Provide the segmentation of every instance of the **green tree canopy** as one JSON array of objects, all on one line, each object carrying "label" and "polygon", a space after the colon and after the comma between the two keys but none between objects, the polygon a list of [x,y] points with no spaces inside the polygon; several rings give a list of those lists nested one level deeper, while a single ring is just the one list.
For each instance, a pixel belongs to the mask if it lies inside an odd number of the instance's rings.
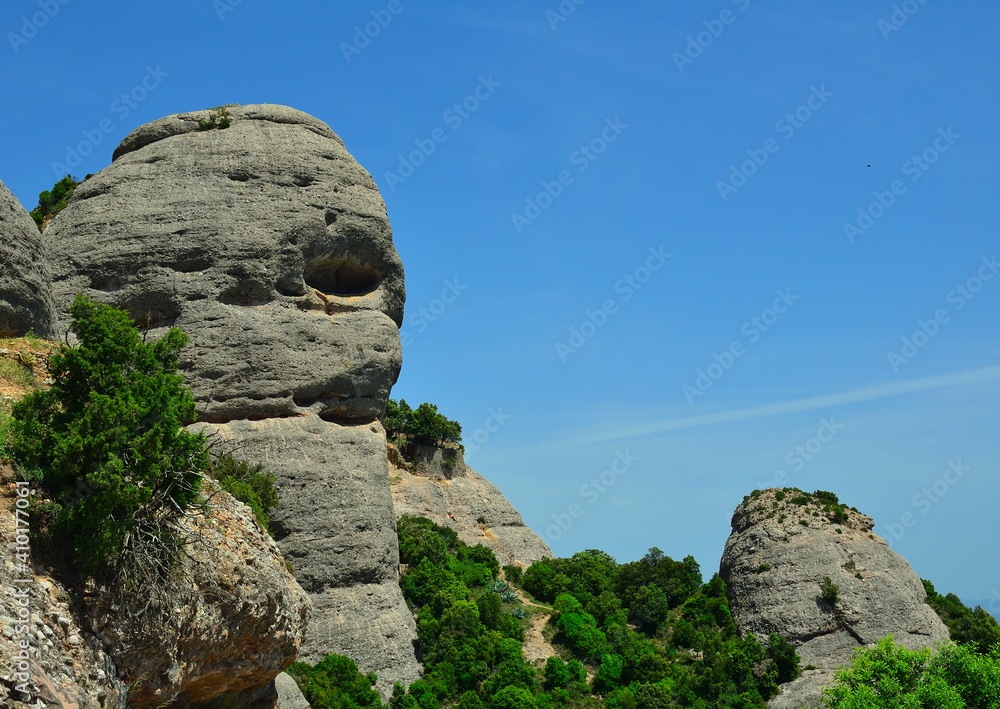
[{"label": "green tree canopy", "polygon": [[[57,501],[54,532],[65,536],[77,554],[80,570],[94,574],[102,564],[120,562],[127,546],[139,544],[141,534],[158,535],[157,520],[183,511],[195,498],[208,457],[203,436],[190,433],[183,427],[195,420],[194,400],[177,373],[178,353],[189,338],[173,327],[163,338],[146,343],[125,312],[77,295],[70,310],[74,322],[70,328],[80,342],[75,346],[64,346],[50,359],[51,388],[33,392],[14,406],[15,456],[22,468],[42,470],[42,486]],[[153,526],[136,526],[140,517]]]}]

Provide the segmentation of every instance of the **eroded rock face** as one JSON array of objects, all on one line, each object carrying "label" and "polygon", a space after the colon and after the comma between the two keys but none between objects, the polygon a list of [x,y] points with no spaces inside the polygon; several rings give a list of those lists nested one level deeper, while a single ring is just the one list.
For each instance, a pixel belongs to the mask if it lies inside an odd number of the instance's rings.
[{"label": "eroded rock face", "polygon": [[[119,681],[113,661],[94,634],[88,632],[84,621],[74,611],[69,588],[45,573],[31,573],[20,565],[13,553],[0,560],[0,702],[7,706],[30,706],[40,699],[45,706],[69,709],[99,709],[103,705],[115,706],[128,687]],[[8,482],[14,479],[13,469],[0,460],[0,542],[4,549],[15,550],[17,536],[26,530],[15,527],[15,500],[19,498]],[[20,641],[27,641],[27,648],[21,648]]]},{"label": "eroded rock face", "polygon": [[392,495],[396,516],[413,515],[427,518],[440,525],[455,529],[461,540],[470,545],[483,544],[491,548],[502,565],[519,564],[526,567],[538,559],[554,557],[551,550],[525,523],[520,514],[495,485],[465,464],[461,450],[412,444],[407,452],[410,460],[404,459],[395,447],[390,447],[392,486]]},{"label": "eroded rock face", "polygon": [[[208,486],[212,498],[210,515],[190,518],[183,527],[190,556],[167,584],[123,597],[110,588],[74,578],[69,586],[43,573],[28,574],[9,560],[0,565],[0,585],[5,591],[0,601],[0,699],[30,705],[40,698],[46,706],[85,709],[122,705],[127,695],[129,706],[147,708],[168,704],[178,709],[239,697],[227,706],[273,708],[276,695],[271,684],[279,672],[293,662],[304,638],[311,607],[308,597],[287,571],[277,545],[259,529],[250,510],[230,496]],[[14,548],[13,498],[6,482],[0,504],[0,542]],[[21,639],[28,640],[28,694],[19,691]],[[18,590],[26,588],[30,592],[28,620],[20,623]],[[153,611],[143,607],[152,595],[163,605]]]},{"label": "eroded rock face", "polygon": [[184,526],[188,557],[170,585],[158,595],[165,605],[154,611],[143,609],[149,593],[131,594],[124,600],[100,587],[88,587],[85,604],[88,616],[84,621],[112,656],[123,679],[132,687],[129,706],[151,709],[168,703],[177,708],[202,705],[227,695],[254,694],[267,687],[296,658],[304,639],[312,608],[311,601],[287,569],[277,544],[260,529],[248,507],[216,489],[206,488],[211,494],[210,514],[192,517]]},{"label": "eroded rock face", "polygon": [[[782,709],[821,705],[821,687],[832,683],[834,670],[849,663],[853,651],[891,634],[907,648],[931,646],[949,637],[948,629],[927,603],[923,585],[908,563],[872,532],[873,519],[857,512],[845,509],[842,521],[825,511],[823,502],[811,496],[804,506],[790,501],[801,493],[788,490],[778,501],[775,488],[747,498],[734,512],[731,534],[727,542],[720,567],[720,575],[727,584],[732,615],[741,633],[752,633],[764,643],[772,631],[787,638],[797,648],[802,666],[813,665],[817,668],[785,686],[769,706]],[[840,588],[834,605],[822,599],[820,585],[826,575]]]},{"label": "eroded rock face", "polygon": [[181,365],[186,383],[193,389],[200,420],[217,422],[312,414],[343,423],[372,421],[383,409],[402,362],[398,330],[403,310],[403,268],[393,244],[385,207],[374,182],[325,123],[292,108],[267,104],[228,107],[232,127],[199,131],[199,122],[211,119],[210,110],[174,115],[137,128],[116,149],[113,164],[79,186],[70,203],[45,230],[53,269],[53,293],[61,324],[68,324],[68,308],[76,292],[125,309],[137,323],[157,327],[176,325],[192,338]]},{"label": "eroded rock face", "polygon": [[2,182],[0,182],[0,337],[10,337],[21,336],[30,330],[42,337],[52,336],[55,314],[49,283],[48,267],[42,252],[42,240],[37,228],[29,214]]},{"label": "eroded rock face", "polygon": [[194,425],[224,445],[235,449],[239,457],[261,463],[275,475],[282,504],[271,512],[273,529],[286,558],[293,564],[295,576],[311,597],[315,611],[299,659],[314,664],[331,652],[351,657],[363,672],[375,672],[379,679],[377,687],[386,697],[396,681],[407,685],[421,676],[414,648],[417,628],[398,585],[399,559],[393,504],[389,489],[389,474],[384,430],[379,422],[347,427],[309,416],[293,418]]}]

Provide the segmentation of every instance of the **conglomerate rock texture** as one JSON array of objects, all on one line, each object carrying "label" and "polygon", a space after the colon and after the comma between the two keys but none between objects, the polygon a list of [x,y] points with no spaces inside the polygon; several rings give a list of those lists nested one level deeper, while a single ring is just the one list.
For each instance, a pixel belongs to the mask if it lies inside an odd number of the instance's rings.
[{"label": "conglomerate rock texture", "polygon": [[[746,498],[733,514],[731,532],[721,561],[720,575],[726,583],[733,617],[742,634],[752,633],[764,643],[772,632],[782,635],[796,647],[803,667],[810,665],[817,667],[782,688],[782,692],[768,704],[774,709],[798,709],[803,706],[821,706],[821,688],[832,683],[834,670],[850,662],[852,652],[892,633],[897,641],[910,648],[931,646],[950,637],[946,626],[928,604],[921,580],[902,557],[895,553],[883,539],[872,532],[874,520],[851,509],[839,508],[839,515],[822,500],[799,491],[770,489]],[[823,600],[820,585],[826,576],[839,587],[836,603]]]},{"label": "conglomerate rock texture", "polygon": [[[179,571],[154,589],[142,588],[140,593],[123,593],[89,579],[59,579],[29,561],[14,564],[14,556],[0,564],[0,659],[0,697],[13,707],[13,702],[71,709],[97,709],[102,706],[121,706],[126,699],[131,707],[149,708],[166,705],[182,709],[243,695],[244,701],[229,705],[266,708],[276,674],[293,662],[303,641],[311,607],[309,599],[287,570],[278,547],[259,528],[250,509],[219,489],[206,487],[211,496],[210,508],[183,521],[188,553]],[[0,499],[0,538],[5,548],[15,548],[16,535],[26,530],[15,528],[14,504],[21,496],[5,482]],[[9,481],[13,470],[7,469],[2,476]],[[252,700],[262,694],[263,703]]]},{"label": "conglomerate rock texture", "polygon": [[0,181],[0,337],[20,336],[32,329],[38,336],[47,337],[54,333],[55,312],[48,282],[48,267],[42,251],[42,240],[34,221],[25,209],[4,184]]},{"label": "conglomerate rock texture", "polygon": [[440,525],[455,529],[461,540],[470,545],[483,544],[490,547],[502,565],[517,564],[525,567],[537,560],[554,556],[546,543],[526,525],[520,514],[495,485],[465,464],[462,451],[456,448],[448,449],[414,444],[407,447],[406,456],[390,445],[392,494],[396,516],[411,515],[425,517]]}]

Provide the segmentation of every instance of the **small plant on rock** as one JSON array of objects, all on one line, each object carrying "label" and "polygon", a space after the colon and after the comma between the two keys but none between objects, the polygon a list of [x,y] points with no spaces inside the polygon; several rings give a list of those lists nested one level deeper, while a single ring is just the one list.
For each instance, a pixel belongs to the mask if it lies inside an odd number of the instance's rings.
[{"label": "small plant on rock", "polygon": [[824,576],[820,584],[821,598],[832,607],[835,607],[839,599],[839,586],[833,582],[829,576]]},{"label": "small plant on rock", "polygon": [[231,119],[226,106],[220,106],[210,112],[208,120],[202,119],[198,119],[198,127],[199,131],[206,131],[216,129],[224,130],[231,126]]}]

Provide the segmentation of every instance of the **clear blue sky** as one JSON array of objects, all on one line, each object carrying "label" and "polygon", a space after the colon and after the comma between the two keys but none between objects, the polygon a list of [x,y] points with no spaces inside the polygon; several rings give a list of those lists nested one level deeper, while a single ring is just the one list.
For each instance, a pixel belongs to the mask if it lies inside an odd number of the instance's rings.
[{"label": "clear blue sky", "polygon": [[[0,177],[29,208],[83,141],[78,177],[108,165],[113,148],[132,128],[167,114],[229,103],[286,103],[327,121],[381,187],[407,274],[404,368],[394,394],[415,404],[428,399],[464,425],[470,464],[496,482],[559,555],[596,547],[629,561],[655,544],[674,557],[694,554],[708,577],[717,567],[734,506],[755,487],[777,483],[833,491],[877,520],[876,530],[889,539],[921,575],[971,601],[1000,595],[1000,435],[1000,284],[990,260],[1000,255],[997,162],[1000,7],[984,0],[956,3],[908,0],[893,17],[893,2],[804,3],[718,0],[704,3],[608,2],[547,2],[465,3],[405,0],[338,3],[184,0],[156,4],[10,0],[0,13],[4,98]],[[565,531],[552,526],[576,503],[580,514]]]}]

